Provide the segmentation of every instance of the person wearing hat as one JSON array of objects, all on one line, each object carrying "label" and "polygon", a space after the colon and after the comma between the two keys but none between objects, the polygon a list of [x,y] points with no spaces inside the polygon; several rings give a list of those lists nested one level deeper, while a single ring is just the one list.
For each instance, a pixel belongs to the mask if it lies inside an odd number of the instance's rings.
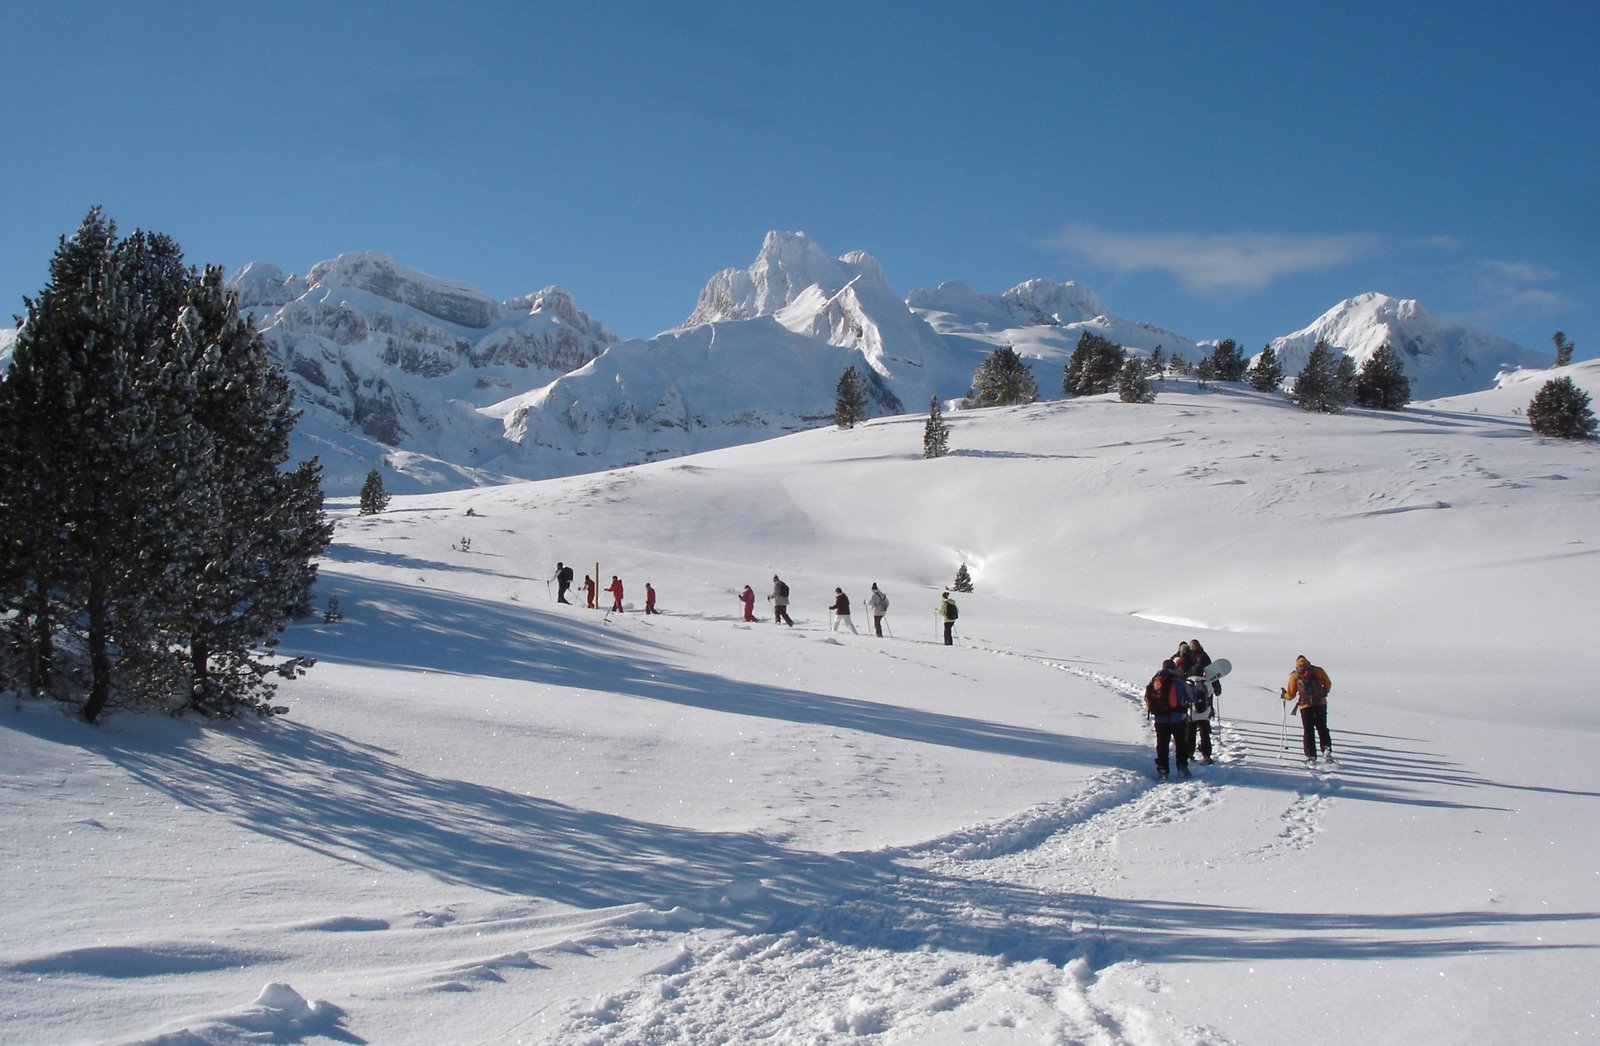
[{"label": "person wearing hat", "polygon": [[860,635],[851,618],[849,600],[847,595],[842,592],[842,588],[836,586],[835,591],[836,599],[829,609],[835,614],[829,631],[836,631],[841,624],[849,627],[852,634]]},{"label": "person wearing hat", "polygon": [[793,627],[793,622],[787,611],[787,606],[789,602],[789,587],[775,574],[773,578],[773,590],[768,600],[774,604],[775,623],[783,623]]},{"label": "person wearing hat", "polygon": [[1304,758],[1309,765],[1317,760],[1319,742],[1322,757],[1329,763],[1334,762],[1331,737],[1327,723],[1328,695],[1331,690],[1331,680],[1323,669],[1310,663],[1304,655],[1300,655],[1281,695],[1284,701],[1294,701],[1302,720]]}]

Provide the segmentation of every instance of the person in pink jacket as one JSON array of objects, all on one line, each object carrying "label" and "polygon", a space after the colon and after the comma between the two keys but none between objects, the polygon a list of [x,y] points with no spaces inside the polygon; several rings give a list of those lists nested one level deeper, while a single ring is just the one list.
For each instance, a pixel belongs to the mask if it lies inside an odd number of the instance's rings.
[{"label": "person in pink jacket", "polygon": [[747,583],[739,597],[743,605],[743,621],[748,622],[758,622],[754,609],[756,597],[752,587]]}]

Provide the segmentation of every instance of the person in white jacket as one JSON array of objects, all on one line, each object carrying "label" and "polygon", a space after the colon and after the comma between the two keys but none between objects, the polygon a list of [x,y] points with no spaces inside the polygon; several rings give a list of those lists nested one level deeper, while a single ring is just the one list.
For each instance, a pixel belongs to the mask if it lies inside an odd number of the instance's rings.
[{"label": "person in white jacket", "polygon": [[882,622],[889,605],[887,597],[879,588],[875,582],[871,587],[871,592],[866,601],[871,614],[875,633],[878,638],[883,638],[883,629]]}]

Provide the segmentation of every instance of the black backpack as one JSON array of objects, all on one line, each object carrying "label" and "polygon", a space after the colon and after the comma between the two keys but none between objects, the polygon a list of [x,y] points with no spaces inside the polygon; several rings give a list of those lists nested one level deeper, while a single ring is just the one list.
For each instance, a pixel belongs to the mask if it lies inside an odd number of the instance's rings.
[{"label": "black backpack", "polygon": [[570,567],[563,567],[558,577],[561,582],[568,584],[572,583],[574,576],[574,570]]},{"label": "black backpack", "polygon": [[1191,698],[1190,705],[1192,713],[1201,716],[1209,716],[1211,704],[1211,696],[1208,684],[1203,678],[1197,677],[1188,687]]},{"label": "black backpack", "polygon": [[1305,676],[1300,678],[1299,693],[1306,704],[1313,706],[1326,703],[1328,690],[1317,676],[1315,667],[1312,667]]},{"label": "black backpack", "polygon": [[781,597],[787,599],[789,595],[789,587],[786,583],[779,581],[776,587],[777,594]]},{"label": "black backpack", "polygon": [[957,605],[954,601],[946,599],[946,619],[950,621],[954,621],[958,619],[959,613]]}]

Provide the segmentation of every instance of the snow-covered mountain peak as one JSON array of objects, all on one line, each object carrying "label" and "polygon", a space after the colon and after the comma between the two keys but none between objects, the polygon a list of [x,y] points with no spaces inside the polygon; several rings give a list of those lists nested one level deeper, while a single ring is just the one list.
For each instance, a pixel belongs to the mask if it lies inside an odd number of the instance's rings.
[{"label": "snow-covered mountain peak", "polygon": [[770,232],[766,234],[759,255],[747,270],[728,268],[714,275],[702,291],[695,310],[685,322],[685,327],[775,314],[792,304],[813,285],[827,295],[835,294],[854,281],[887,289],[881,266],[873,256],[857,250],[836,259],[828,255],[804,232]]},{"label": "snow-covered mountain peak", "polygon": [[1034,310],[1058,323],[1067,324],[1092,320],[1109,314],[1101,299],[1087,287],[1074,281],[1061,283],[1045,278],[1035,278],[1024,282],[1004,293],[1003,298],[1014,306]]},{"label": "snow-covered mountain peak", "polygon": [[385,300],[413,307],[431,316],[469,328],[485,328],[496,318],[497,302],[471,285],[437,277],[397,264],[388,254],[378,251],[346,253],[313,266],[308,275],[312,287],[358,289]]},{"label": "snow-covered mountain peak", "polygon": [[1518,367],[1548,367],[1550,355],[1536,352],[1476,328],[1434,317],[1417,301],[1369,291],[1336,304],[1306,328],[1274,340],[1271,345],[1285,374],[1293,375],[1303,368],[1312,348],[1320,340],[1352,357],[1359,367],[1386,343],[1400,355],[1417,400],[1456,395],[1492,387],[1501,372]]}]

